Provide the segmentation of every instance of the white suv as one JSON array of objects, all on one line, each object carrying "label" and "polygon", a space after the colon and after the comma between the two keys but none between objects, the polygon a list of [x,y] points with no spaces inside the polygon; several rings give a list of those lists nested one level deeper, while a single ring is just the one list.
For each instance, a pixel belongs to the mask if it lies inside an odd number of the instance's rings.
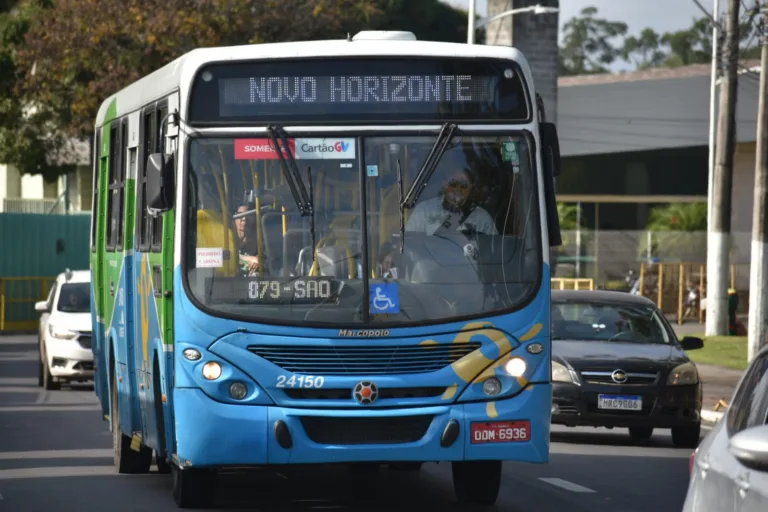
[{"label": "white suv", "polygon": [[39,385],[47,389],[59,389],[62,382],[89,381],[93,379],[92,330],[90,308],[90,271],[67,271],[59,275],[52,286],[47,300],[36,303],[35,308],[41,315],[39,330]]}]

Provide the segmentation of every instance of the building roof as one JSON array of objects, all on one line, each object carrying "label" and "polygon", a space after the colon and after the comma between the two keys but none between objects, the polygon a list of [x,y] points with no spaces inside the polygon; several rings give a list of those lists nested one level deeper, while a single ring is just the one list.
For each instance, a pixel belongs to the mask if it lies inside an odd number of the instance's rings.
[{"label": "building roof", "polygon": [[[559,77],[558,82],[558,87],[578,86],[646,81],[647,80],[670,80],[688,77],[711,77],[711,64],[696,64],[672,68],[654,68],[630,72],[567,76]],[[745,60],[740,63],[741,69],[760,67],[760,60]]]},{"label": "building roof", "polygon": [[[708,146],[710,131],[710,107],[711,67],[708,63],[676,68],[660,68],[633,72],[561,77],[558,81],[557,125],[562,156],[568,157]],[[757,73],[741,73],[738,79],[736,114],[736,143],[755,142],[759,76]],[[741,61],[740,70],[753,68],[758,61]]]}]

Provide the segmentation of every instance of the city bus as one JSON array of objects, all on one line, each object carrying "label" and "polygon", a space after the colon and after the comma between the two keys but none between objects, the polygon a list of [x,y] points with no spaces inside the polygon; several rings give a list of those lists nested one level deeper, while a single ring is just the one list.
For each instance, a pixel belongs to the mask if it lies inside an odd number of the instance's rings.
[{"label": "city bus", "polygon": [[174,499],[179,509],[211,506],[218,472],[231,469],[337,464],[357,468],[419,471],[425,462],[451,462],[455,498],[462,503],[495,503],[500,488],[502,461],[548,462],[552,395],[550,353],[550,248],[561,244],[554,185],[560,167],[557,131],[547,117],[524,56],[511,47],[420,41],[410,32],[366,31],[337,40],[195,49],[104,100],[95,119],[93,212],[91,232],[92,308],[95,389],[113,436],[114,462],[118,473],[148,473],[154,462],[160,473],[172,473]]}]

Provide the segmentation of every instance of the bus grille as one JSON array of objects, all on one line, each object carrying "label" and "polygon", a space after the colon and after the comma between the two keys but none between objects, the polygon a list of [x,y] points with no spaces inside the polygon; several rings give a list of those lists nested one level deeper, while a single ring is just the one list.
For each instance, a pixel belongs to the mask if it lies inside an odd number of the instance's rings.
[{"label": "bus grille", "polygon": [[426,373],[440,370],[481,347],[481,342],[466,343],[437,344],[427,347],[417,345],[395,346],[311,346],[259,345],[249,346],[248,350],[287,371],[298,374],[329,375],[369,375]]},{"label": "bus grille", "polygon": [[308,437],[314,442],[320,444],[347,445],[370,444],[398,444],[416,442],[424,437],[433,419],[433,415],[418,415],[414,416],[384,417],[378,418],[352,418],[309,416],[301,417],[301,423]]}]

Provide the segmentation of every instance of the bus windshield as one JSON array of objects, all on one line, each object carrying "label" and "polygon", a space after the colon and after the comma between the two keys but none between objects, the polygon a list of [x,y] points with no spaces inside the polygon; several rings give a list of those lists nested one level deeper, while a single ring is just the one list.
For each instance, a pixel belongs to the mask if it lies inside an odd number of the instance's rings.
[{"label": "bus windshield", "polygon": [[[271,138],[194,138],[190,144],[187,189],[187,242],[185,262],[188,288],[197,305],[218,315],[266,323],[348,326],[352,324],[425,324],[504,312],[529,300],[540,284],[542,259],[534,156],[527,139],[519,135],[486,135],[462,133],[453,135],[442,151],[435,151],[432,174],[408,197],[416,199],[411,207],[400,207],[436,143],[436,136],[289,137],[278,155]],[[302,213],[290,176],[297,170],[311,207]]]}]

